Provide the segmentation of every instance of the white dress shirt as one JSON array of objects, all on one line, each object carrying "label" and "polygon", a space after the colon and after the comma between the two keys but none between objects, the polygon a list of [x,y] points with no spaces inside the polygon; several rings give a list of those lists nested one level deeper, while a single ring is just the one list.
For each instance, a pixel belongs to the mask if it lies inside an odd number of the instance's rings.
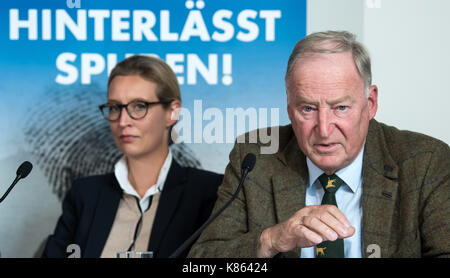
[{"label": "white dress shirt", "polygon": [[166,180],[172,161],[172,156],[170,148],[168,154],[158,176],[157,183],[153,185],[146,191],[145,195],[141,198],[129,181],[128,178],[128,167],[125,155],[115,164],[115,175],[118,182],[123,191],[127,194],[134,196],[138,198],[141,211],[144,212],[148,208],[149,204],[150,196],[162,192],[164,184]]},{"label": "white dress shirt", "polygon": [[[338,207],[342,213],[346,216],[350,223],[355,229],[353,236],[344,239],[344,254],[346,258],[361,258],[363,253],[362,246],[362,204],[361,200],[362,192],[362,168],[364,147],[355,160],[348,166],[334,173],[345,182],[336,192],[336,200]],[[324,194],[324,190],[317,178],[325,172],[316,166],[308,157],[307,163],[309,174],[309,183],[306,192],[306,198],[305,202],[306,206],[316,205],[320,205]],[[300,257],[305,258],[315,258],[315,247],[301,249]]]}]

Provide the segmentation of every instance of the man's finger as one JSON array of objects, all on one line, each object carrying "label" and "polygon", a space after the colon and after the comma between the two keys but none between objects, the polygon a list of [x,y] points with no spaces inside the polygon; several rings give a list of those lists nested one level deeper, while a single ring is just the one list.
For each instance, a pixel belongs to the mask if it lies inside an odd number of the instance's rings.
[{"label": "man's finger", "polygon": [[301,248],[305,248],[315,246],[321,243],[324,239],[318,234],[307,227],[303,225],[299,225],[298,229],[295,231],[297,236],[297,242],[296,246]]},{"label": "man's finger", "polygon": [[345,228],[347,233],[348,233],[348,229],[352,226],[347,218],[336,206],[332,205],[324,205],[326,206],[326,210],[340,222]]},{"label": "man's finger", "polygon": [[[303,219],[303,225],[304,225],[310,230],[311,230],[319,235],[323,238],[323,240],[333,241],[337,239],[339,235],[339,234],[332,229],[332,228],[322,221],[322,217],[320,215],[318,216],[305,216]],[[335,218],[330,215],[329,214],[328,218]],[[325,212],[323,213],[327,214],[329,213]],[[334,221],[338,222],[337,220]]]}]

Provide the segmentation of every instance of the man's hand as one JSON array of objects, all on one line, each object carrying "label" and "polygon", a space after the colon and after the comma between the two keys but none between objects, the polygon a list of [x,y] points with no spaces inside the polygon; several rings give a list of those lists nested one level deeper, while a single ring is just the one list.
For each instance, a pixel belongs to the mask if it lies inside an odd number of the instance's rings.
[{"label": "man's hand", "polygon": [[268,228],[263,231],[260,237],[260,243],[258,253],[258,258],[267,258],[272,257],[281,252],[286,252],[298,247],[302,248],[314,246],[324,241],[333,241],[339,238],[346,238],[352,236],[355,231],[343,213],[335,205],[318,205],[314,206],[308,206],[300,210],[285,222],[276,225]]}]

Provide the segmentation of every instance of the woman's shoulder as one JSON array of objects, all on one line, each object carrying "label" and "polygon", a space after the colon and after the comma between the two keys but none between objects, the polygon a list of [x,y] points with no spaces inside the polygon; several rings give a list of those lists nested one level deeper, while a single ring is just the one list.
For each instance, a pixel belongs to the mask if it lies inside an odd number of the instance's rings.
[{"label": "woman's shoulder", "polygon": [[117,183],[114,173],[108,173],[106,174],[89,176],[76,179],[73,183],[71,189],[72,192],[81,192],[85,194],[91,194],[94,192],[100,191],[106,187],[110,187],[116,183]]},{"label": "woman's shoulder", "polygon": [[220,180],[220,183],[223,178],[223,175],[221,174],[206,170],[202,169],[195,168],[191,167],[183,167],[186,171],[189,179],[192,180],[190,179],[199,180],[197,179],[204,180]]},{"label": "woman's shoulder", "polygon": [[64,205],[80,209],[83,208],[89,210],[96,207],[101,199],[105,199],[109,200],[108,203],[114,204],[114,200],[119,200],[121,195],[121,190],[113,173],[108,173],[108,174],[89,176],[77,179],[73,182],[71,188],[68,190],[64,199]]},{"label": "woman's shoulder", "polygon": [[210,171],[196,168],[188,167],[184,167],[187,173],[188,187],[196,191],[200,191],[204,193],[209,192],[215,193],[222,182],[224,175],[220,174]]}]

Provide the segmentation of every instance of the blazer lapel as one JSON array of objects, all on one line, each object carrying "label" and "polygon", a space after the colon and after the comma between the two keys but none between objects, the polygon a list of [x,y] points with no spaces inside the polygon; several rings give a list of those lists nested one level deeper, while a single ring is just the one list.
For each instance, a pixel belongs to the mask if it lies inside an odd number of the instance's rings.
[{"label": "blazer lapel", "polygon": [[87,242],[86,249],[84,253],[84,257],[98,258],[101,254],[113,224],[122,193],[119,185],[115,177],[113,176],[111,181],[104,188],[100,194],[98,202]]},{"label": "blazer lapel", "polygon": [[[272,176],[272,180],[276,213],[278,223],[286,221],[305,205],[306,190],[308,177],[308,172],[306,162],[306,158],[299,148],[295,136],[293,136],[284,150],[278,155],[278,159],[287,166],[280,172]],[[300,248],[296,248],[282,255],[289,257],[299,257],[300,253]]]},{"label": "blazer lapel", "polygon": [[372,120],[369,127],[366,144],[366,149],[363,162],[363,194],[362,198],[363,210],[363,237],[364,253],[369,257],[379,246],[382,257],[390,257],[394,250],[391,250],[390,241],[393,221],[395,221],[396,215],[396,203],[398,188],[398,167],[390,155],[386,150],[385,141],[376,121]]},{"label": "blazer lapel", "polygon": [[148,250],[152,251],[157,255],[159,247],[164,235],[166,235],[171,220],[176,210],[178,202],[182,195],[184,187],[184,183],[186,183],[187,179],[184,169],[173,159],[172,163],[160,198],[151,233]]}]

